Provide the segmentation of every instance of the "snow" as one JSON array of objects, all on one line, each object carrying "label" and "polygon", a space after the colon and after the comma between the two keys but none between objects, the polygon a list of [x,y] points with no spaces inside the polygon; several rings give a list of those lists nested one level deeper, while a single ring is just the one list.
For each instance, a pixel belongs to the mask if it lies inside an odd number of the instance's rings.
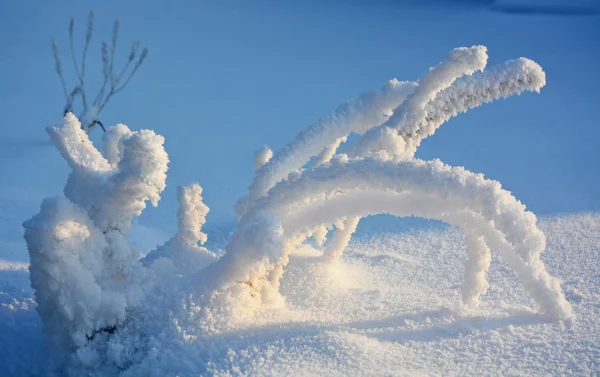
[{"label": "snow", "polygon": [[259,169],[263,166],[272,158],[273,154],[272,150],[265,145],[261,149],[256,152],[255,153],[255,162],[254,166],[255,170]]},{"label": "snow", "polygon": [[[320,260],[321,252],[306,245],[292,258],[281,281],[281,293],[287,297],[286,309],[264,309],[205,335],[176,332],[179,336],[166,342],[164,336],[156,339],[153,353],[126,375],[302,375],[441,375],[458,376],[467,374],[550,375],[588,375],[598,371],[600,327],[597,318],[600,305],[599,272],[600,214],[586,213],[542,217],[539,225],[547,235],[548,244],[543,259],[551,273],[562,278],[564,290],[578,318],[574,323],[555,322],[532,311],[530,298],[519,285],[509,266],[494,256],[488,275],[491,287],[476,310],[465,310],[460,303],[467,235],[458,228],[428,229],[415,228],[400,233],[360,232],[354,237],[339,264],[323,264]],[[2,349],[2,375],[17,375],[39,372],[45,350],[25,271],[3,271],[1,275],[2,289],[1,323],[3,336]],[[206,325],[208,316],[197,323]],[[19,302],[10,308],[13,298]]]},{"label": "snow", "polygon": [[[530,212],[497,182],[487,180],[480,174],[473,174],[462,168],[449,167],[438,161],[427,162],[419,160],[400,162],[365,159],[346,162],[340,161],[306,172],[297,180],[280,184],[271,190],[268,196],[256,202],[253,208],[259,213],[265,212],[274,213],[280,216],[288,239],[300,238],[300,242],[312,233],[313,228],[322,224],[332,224],[345,217],[360,216],[388,213],[398,216],[416,216],[441,220],[454,225],[475,230],[507,258],[540,307],[544,312],[562,317],[571,315],[569,305],[564,300],[558,281],[547,273],[539,257],[545,246],[544,234],[537,228],[535,216]],[[252,211],[246,216],[252,220]]]},{"label": "snow", "polygon": [[35,292],[36,302],[45,330],[59,355],[69,356],[72,347],[81,347],[100,329],[110,328],[127,317],[127,312],[139,305],[145,292],[153,287],[150,272],[139,263],[140,251],[128,244],[127,238],[133,218],[140,215],[148,200],[156,206],[165,186],[168,157],[163,147],[164,138],[148,130],[130,132],[125,125],[116,126],[107,137],[110,162],[97,150],[75,116],[69,112],[59,125],[46,128],[50,137],[72,169],[65,188],[65,197],[48,198],[43,201],[39,214],[23,223],[30,259],[31,284]]},{"label": "snow", "polygon": [[[280,324],[283,313],[295,310],[284,289],[287,268],[296,256],[313,258],[302,276],[309,280],[291,293],[304,297],[341,288],[380,290],[378,282],[358,271],[357,285],[347,283],[340,260],[361,218],[382,214],[440,220],[467,232],[462,303],[455,311],[461,316],[473,316],[490,287],[487,277],[491,266],[492,249],[509,265],[535,306],[527,312],[546,321],[572,327],[575,320],[572,304],[566,300],[560,279],[550,274],[540,256],[546,247],[545,234],[538,228],[536,216],[497,182],[459,167],[448,166],[438,159],[426,161],[412,157],[420,142],[412,143],[412,151],[397,153],[387,150],[368,149],[356,158],[335,152],[346,136],[337,136],[329,144],[322,135],[309,143],[298,143],[309,132],[336,135],[342,128],[330,121],[311,126],[296,136],[293,154],[288,146],[274,154],[266,146],[255,155],[255,183],[263,179],[275,156],[281,156],[291,170],[281,181],[265,180],[274,184],[262,195],[256,189],[241,201],[238,223],[220,257],[202,246],[209,238],[201,230],[209,210],[202,199],[202,187],[197,183],[179,187],[178,233],[144,258],[128,238],[133,220],[145,210],[147,201],[156,207],[166,186],[166,174],[169,161],[163,137],[150,130],[131,131],[123,124],[110,128],[104,138],[106,158],[98,151],[74,114],[68,113],[58,125],[46,128],[53,142],[72,170],[64,189],[65,196],[44,199],[39,213],[23,223],[30,260],[30,279],[48,348],[48,363],[41,363],[41,370],[69,375],[154,375],[212,373],[213,337],[245,325]],[[405,100],[396,98],[394,107],[378,118],[382,125],[375,129],[391,130],[391,134],[366,132],[356,143],[361,146],[387,143],[372,143],[373,135],[386,135],[406,146],[416,133],[396,132],[427,119],[426,106],[460,77],[485,68],[487,57],[485,46],[452,49],[449,58],[425,75]],[[512,85],[483,79],[484,87],[495,87],[501,90],[484,90],[479,101],[471,87],[454,90],[477,103],[495,98],[485,93],[503,92]],[[364,121],[386,101],[372,101],[363,107],[352,105],[353,101],[341,106],[356,119]],[[518,83],[516,93],[534,80],[521,79],[519,71],[500,70],[501,82]],[[338,229],[323,251],[312,249],[305,241],[314,234],[317,246],[325,242],[327,230],[335,225]],[[304,169],[305,157],[289,160],[291,155],[314,157],[324,145],[312,168]],[[522,59],[524,66],[532,66],[541,86],[545,74],[538,65]],[[295,322],[309,319],[305,308],[292,316]],[[209,349],[209,362],[205,364],[198,349]],[[440,117],[441,122],[421,136],[431,135],[447,117]],[[367,129],[378,125],[370,121],[361,126]],[[191,351],[173,351],[190,344]],[[17,300],[7,307],[14,310]]]},{"label": "snow", "polygon": [[[600,371],[598,342],[600,213],[555,213],[560,210],[597,209],[593,176],[595,139],[589,107],[597,99],[594,43],[596,6],[589,1],[544,3],[534,0],[486,3],[471,13],[454,11],[399,15],[391,2],[376,11],[355,2],[340,12],[336,4],[300,16],[275,18],[272,9],[227,14],[228,24],[211,8],[192,23],[223,31],[223,35],[210,34],[219,50],[203,49],[202,71],[190,55],[178,56],[169,46],[188,46],[188,52],[205,41],[195,32],[193,43],[170,31],[190,27],[188,18],[178,12],[173,30],[162,27],[172,16],[162,10],[155,23],[167,42],[156,50],[168,56],[169,78],[152,67],[147,86],[115,109],[115,120],[128,122],[107,128],[100,153],[99,133],[87,135],[73,114],[47,129],[65,164],[38,131],[56,118],[44,116],[57,100],[24,98],[20,92],[37,92],[48,75],[13,74],[14,63],[30,69],[33,59],[23,59],[15,45],[37,51],[18,12],[2,23],[15,30],[0,74],[21,78],[0,99],[8,126],[0,153],[3,180],[0,195],[0,375],[180,375],[592,375]],[[490,101],[543,88],[540,96],[528,94],[499,106],[497,113],[479,112],[464,122],[473,126],[448,139],[442,131],[414,158],[421,141],[458,114]],[[380,90],[365,92],[284,142],[328,106],[398,74],[412,81],[454,45],[473,45],[452,50],[448,57],[414,82],[392,79]],[[253,173],[248,193],[237,204],[238,226],[215,224],[211,217],[233,201]],[[246,16],[271,30],[273,20],[292,31],[262,38]],[[228,31],[240,29],[250,42],[243,48],[227,45]],[[544,20],[541,15],[590,14],[592,18]],[[537,217],[514,196],[536,209],[550,197],[554,202]],[[491,174],[492,179],[441,162],[437,158]],[[91,106],[80,117],[84,125],[98,116]],[[497,65],[494,56],[504,59],[530,55],[546,69],[529,59],[520,58]],[[205,71],[216,78],[218,89],[199,79]],[[282,77],[272,63],[284,67],[287,58],[295,63]],[[39,210],[39,214],[24,223],[29,259],[19,224]],[[249,70],[231,68],[231,61],[249,61]],[[462,149],[466,161],[457,161],[451,150]],[[324,46],[305,56],[305,44]],[[579,124],[565,140],[565,124]],[[136,9],[135,18],[149,20],[148,13]],[[499,163],[494,167],[485,164],[496,153]],[[296,29],[298,19],[306,19],[307,29]],[[25,104],[36,102],[36,111],[23,111]],[[47,20],[36,20],[46,36]],[[411,215],[438,221],[418,223]],[[152,93],[160,93],[161,103],[151,101]],[[136,110],[135,101],[145,100],[142,111]],[[299,30],[299,44],[288,38]],[[550,134],[561,142],[546,145]],[[549,183],[548,171],[561,179]],[[260,80],[262,70],[274,80]],[[220,114],[207,122],[204,114]],[[224,68],[231,79],[217,75]],[[538,14],[510,17],[506,13]],[[296,91],[299,81],[309,89]],[[193,61],[194,75],[185,67]]]},{"label": "snow", "polygon": [[202,227],[206,222],[206,216],[210,209],[202,202],[202,188],[197,182],[189,185],[178,187],[179,207],[177,215],[178,233],[161,246],[147,254],[142,260],[145,266],[151,266],[155,269],[160,268],[168,268],[171,264],[175,269],[170,272],[162,272],[163,278],[173,274],[193,272],[215,261],[216,255],[205,247],[199,246],[207,242],[208,238],[207,234],[201,231]]},{"label": "snow", "polygon": [[[453,55],[446,61],[433,68],[419,80],[419,86],[385,123],[378,127],[370,130],[352,150],[353,155],[364,155],[372,151],[384,150],[392,154],[413,156],[423,139],[434,134],[437,129],[452,117],[471,109],[500,98],[504,98],[527,91],[539,92],[546,83],[545,74],[541,67],[530,59],[522,58],[508,61],[501,65],[483,70],[487,61],[486,49],[482,46],[476,46],[471,49],[477,52],[479,73],[473,73],[474,69],[462,71],[453,71]],[[437,80],[446,85],[434,86],[429,82]],[[398,138],[390,128],[396,130],[403,138]],[[456,79],[466,74],[463,78]]]},{"label": "snow", "polygon": [[238,201],[236,205],[236,211],[239,216],[245,213],[249,204],[254,200],[266,194],[268,190],[295,170],[300,168],[314,156],[322,152],[326,155],[331,154],[323,150],[331,149],[342,138],[353,132],[361,134],[370,128],[381,123],[387,118],[385,114],[389,114],[393,109],[397,107],[414,88],[416,84],[409,82],[400,82],[393,78],[380,90],[366,92],[351,100],[341,105],[333,112],[307,128],[300,133],[287,145],[275,153],[273,157],[256,172],[254,179],[249,189],[249,194]]}]

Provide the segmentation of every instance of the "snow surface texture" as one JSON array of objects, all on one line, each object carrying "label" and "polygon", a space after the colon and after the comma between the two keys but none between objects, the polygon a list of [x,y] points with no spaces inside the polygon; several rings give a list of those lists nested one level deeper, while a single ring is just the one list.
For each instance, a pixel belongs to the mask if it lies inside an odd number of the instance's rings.
[{"label": "snow surface texture", "polygon": [[[382,90],[361,95],[299,134],[289,145],[274,154],[266,146],[255,155],[256,174],[248,196],[238,202],[239,223],[221,258],[201,246],[208,238],[200,231],[209,208],[202,202],[202,188],[196,184],[179,188],[178,234],[144,258],[127,240],[133,218],[140,215],[149,200],[155,207],[165,186],[168,157],[163,147],[164,138],[148,130],[132,132],[122,124],[107,130],[104,157],[92,144],[74,115],[68,114],[59,126],[47,128],[52,140],[72,169],[63,197],[46,199],[39,214],[23,224],[31,260],[31,278],[42,323],[55,347],[51,369],[71,375],[148,375],[217,373],[220,366],[202,355],[228,338],[220,336],[269,312],[278,317],[289,310],[292,297],[284,292],[285,271],[294,254],[309,253],[318,264],[312,267],[304,286],[293,292],[301,297],[319,295],[328,272],[340,269],[340,259],[362,217],[379,214],[437,219],[466,230],[467,257],[462,295],[465,310],[475,310],[490,286],[487,277],[494,251],[510,266],[535,304],[540,319],[574,319],[571,304],[566,300],[558,279],[550,275],[540,257],[547,243],[534,215],[497,182],[437,160],[424,162],[413,157],[421,141],[452,116],[489,101],[528,90],[537,92],[545,83],[545,75],[536,63],[522,58],[484,72],[488,50],[482,46],[454,49],[446,60],[434,67],[417,83],[390,81]],[[364,134],[353,147],[351,156],[335,153],[351,132]],[[321,246],[334,224],[338,229],[322,254],[303,245],[310,236]],[[177,349],[190,346],[199,353],[181,355]],[[314,156],[311,169],[303,167]],[[357,279],[370,287],[369,279]]]},{"label": "snow surface texture", "polygon": [[[359,229],[338,264],[323,264],[321,251],[305,246],[293,255],[281,282],[281,294],[287,297],[286,308],[281,310],[262,308],[249,316],[213,332],[194,332],[189,322],[154,336],[155,349],[146,359],[127,372],[115,371],[130,376],[245,376],[450,376],[483,375],[535,376],[552,375],[592,376],[600,370],[600,323],[597,319],[600,312],[600,213],[540,217],[539,225],[548,238],[543,260],[551,273],[563,279],[563,288],[578,318],[573,324],[548,320],[532,311],[530,297],[520,286],[510,267],[494,252],[488,275],[490,287],[477,309],[465,310],[460,303],[468,234],[457,228],[430,228],[414,227],[395,233],[373,233]],[[43,340],[26,266],[0,264],[0,376],[48,375],[42,367],[47,347]],[[194,322],[198,329],[209,323],[207,313]],[[186,309],[186,301],[178,301],[172,310]]]}]

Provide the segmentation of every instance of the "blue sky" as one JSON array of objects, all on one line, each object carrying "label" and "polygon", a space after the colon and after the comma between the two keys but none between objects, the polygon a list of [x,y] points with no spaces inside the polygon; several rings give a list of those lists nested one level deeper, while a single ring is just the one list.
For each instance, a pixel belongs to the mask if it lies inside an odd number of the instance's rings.
[{"label": "blue sky", "polygon": [[[0,210],[5,232],[20,232],[20,222],[37,211],[41,198],[60,194],[69,170],[51,144],[43,128],[59,120],[65,103],[51,57],[50,38],[56,36],[64,54],[63,63],[68,70],[68,21],[74,15],[81,44],[87,12],[95,10],[96,26],[88,67],[92,88],[101,80],[100,40],[109,38],[113,20],[121,19],[121,59],[125,59],[131,41],[139,39],[150,48],[150,55],[128,88],[110,102],[100,119],[107,125],[123,122],[133,129],[150,128],[164,135],[171,162],[167,187],[159,209],[146,210],[140,222],[170,233],[175,225],[176,185],[197,181],[205,188],[204,199],[211,208],[209,222],[219,223],[234,220],[233,202],[245,192],[253,174],[253,152],[265,144],[276,150],[286,144],[296,133],[343,102],[365,90],[377,88],[390,79],[416,80],[431,66],[442,60],[454,46],[488,45],[491,65],[522,56],[536,60],[547,72],[547,85],[539,95],[529,93],[485,106],[451,120],[423,144],[417,156],[425,159],[438,158],[497,180],[537,214],[600,210],[599,185],[600,133],[597,109],[599,105],[600,15],[575,16],[490,12],[486,1],[464,1],[459,4],[426,2],[426,6],[404,6],[401,1],[253,2],[66,1],[54,2],[5,0],[0,5],[0,103],[2,135],[0,139]],[[93,139],[100,140],[101,132],[97,129]]]}]

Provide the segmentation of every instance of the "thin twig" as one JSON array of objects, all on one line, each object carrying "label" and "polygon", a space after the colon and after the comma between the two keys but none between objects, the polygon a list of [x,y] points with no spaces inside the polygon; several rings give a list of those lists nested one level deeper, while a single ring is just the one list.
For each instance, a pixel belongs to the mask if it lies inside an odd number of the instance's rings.
[{"label": "thin twig", "polygon": [[65,114],[68,112],[72,112],[72,106],[75,99],[77,95],[83,96],[84,95],[83,90],[80,86],[76,86],[68,97],[67,100],[67,104],[65,110]]},{"label": "thin twig", "polygon": [[123,84],[119,87],[111,88],[111,90],[102,104],[97,111],[100,112],[108,102],[112,96],[123,90],[127,86],[129,82],[143,62],[148,54],[148,48],[144,48],[141,53],[138,61],[129,75]]},{"label": "thin twig", "polygon": [[88,25],[86,33],[85,46],[84,46],[82,62],[81,74],[82,78],[85,78],[85,65],[88,48],[91,40],[93,30],[94,22],[94,13],[90,11],[88,18]]},{"label": "thin twig", "polygon": [[113,72],[114,61],[114,57],[116,54],[116,45],[117,43],[120,24],[120,21],[117,19],[114,24],[113,29],[112,43],[112,47],[110,59],[110,68],[109,72],[110,72],[111,87],[111,91],[117,84],[114,79]]},{"label": "thin twig", "polygon": [[132,45],[128,59],[124,67],[120,73],[118,77],[118,82],[123,77],[130,65],[133,60],[135,59],[140,43],[139,41],[135,41]]},{"label": "thin twig", "polygon": [[87,103],[85,93],[83,90],[84,84],[83,78],[80,73],[76,59],[74,48],[74,18],[71,18],[69,30],[71,55],[76,74],[79,80],[81,89],[82,89],[82,98],[84,107],[87,107]]},{"label": "thin twig", "polygon": [[[106,42],[102,42],[102,50],[103,73],[104,79],[101,87],[94,99],[92,105],[96,107],[94,112],[97,116],[114,95],[124,89],[135,74],[145,59],[148,53],[148,49],[144,48],[139,56],[138,61],[134,64],[140,45],[140,41],[135,41],[131,46],[127,61],[118,76],[114,71],[114,62],[116,54],[120,24],[119,19],[114,22],[111,44],[110,49]],[[67,103],[65,109],[65,114],[70,111],[73,111],[73,105],[78,96],[82,98],[84,112],[89,113],[85,89],[86,60],[93,33],[94,23],[94,12],[89,12],[88,21],[81,63],[81,70],[80,70],[75,53],[74,32],[74,18],[71,18],[69,26],[69,32],[71,56],[79,84],[69,94],[64,77],[57,42],[53,39],[52,46],[56,67]],[[99,124],[104,131],[105,129],[103,125],[98,119],[90,119],[91,125],[85,125],[88,132],[95,124]],[[110,80],[110,88],[109,93],[105,96],[109,82]],[[133,68],[129,74],[128,71],[133,64]]]},{"label": "thin twig", "polygon": [[110,73],[109,70],[109,59],[110,61],[108,47],[106,41],[102,41],[102,47],[101,52],[102,50],[103,72],[104,80],[100,90],[97,95],[93,103],[95,106],[99,106],[101,102],[104,95],[105,89],[108,82]]},{"label": "thin twig", "polygon": [[69,101],[68,100],[69,97],[64,78],[62,70],[62,65],[58,48],[57,40],[54,37],[52,40],[52,49],[55,62],[55,69],[58,75],[61,82],[61,85],[65,96],[65,100]]}]

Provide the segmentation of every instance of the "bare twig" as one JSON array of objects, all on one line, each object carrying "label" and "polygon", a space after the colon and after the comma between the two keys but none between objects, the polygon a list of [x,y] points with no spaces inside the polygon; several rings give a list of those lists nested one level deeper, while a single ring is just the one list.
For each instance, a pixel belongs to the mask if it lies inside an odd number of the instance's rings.
[{"label": "bare twig", "polygon": [[102,56],[102,66],[103,82],[98,93],[94,98],[92,104],[93,108],[88,108],[85,86],[86,60],[93,33],[94,23],[94,13],[89,13],[82,58],[80,67],[78,64],[75,52],[74,33],[74,18],[70,19],[69,30],[70,52],[78,83],[70,93],[68,92],[63,73],[62,64],[56,40],[52,40],[52,47],[55,64],[55,68],[61,82],[66,101],[64,112],[72,112],[74,103],[77,97],[81,97],[83,108],[83,114],[87,115],[86,123],[81,126],[88,131],[97,123],[105,131],[103,124],[96,117],[115,94],[124,89],[147,57],[148,49],[144,48],[138,57],[140,42],[136,41],[132,43],[127,60],[119,74],[115,74],[114,63],[120,27],[120,21],[116,20],[113,27],[112,38],[110,48],[107,42],[103,41],[101,50]]},{"label": "bare twig", "polygon": [[115,87],[111,87],[111,90],[100,107],[98,111],[101,111],[108,102],[112,96],[123,90],[137,71],[147,56],[148,54],[148,48],[144,48],[141,53],[139,58],[133,69],[125,81],[121,86],[117,87],[120,80],[116,80],[116,84]]},{"label": "bare twig", "polygon": [[88,48],[92,37],[93,28],[94,24],[94,16],[93,12],[90,12],[88,18],[88,25],[86,33],[85,46],[84,46],[82,62],[81,74],[82,78],[85,78],[85,65]]},{"label": "bare twig", "polygon": [[67,102],[69,97],[64,78],[62,70],[62,65],[58,48],[57,40],[54,37],[52,40],[52,47],[53,55],[55,62],[55,69],[59,77],[64,94]]},{"label": "bare twig", "polygon": [[81,87],[80,86],[76,86],[68,96],[67,99],[67,103],[64,112],[65,115],[68,112],[73,112],[73,103],[77,95],[83,96],[83,91]]},{"label": "bare twig", "polygon": [[76,74],[78,78],[80,83],[80,87],[82,88],[81,92],[84,108],[87,107],[87,102],[84,89],[83,91],[84,81],[82,76],[79,70],[75,54],[74,45],[74,19],[72,16],[70,23],[69,29],[70,45],[71,55]]},{"label": "bare twig", "polygon": [[104,95],[105,89],[109,79],[110,73],[110,57],[107,43],[104,40],[102,43],[102,49],[101,49],[103,65],[103,74],[104,80],[100,90],[97,95],[93,103],[94,105],[98,107]]},{"label": "bare twig", "polygon": [[120,24],[119,20],[117,19],[114,23],[113,29],[112,42],[112,46],[110,60],[110,71],[111,91],[117,85],[113,71],[114,63],[114,57],[116,54],[116,47],[117,43]]},{"label": "bare twig", "polygon": [[122,78],[129,67],[131,63],[135,58],[140,45],[140,41],[135,41],[132,45],[128,59],[124,67],[120,73],[118,77],[119,82],[121,78]]}]

